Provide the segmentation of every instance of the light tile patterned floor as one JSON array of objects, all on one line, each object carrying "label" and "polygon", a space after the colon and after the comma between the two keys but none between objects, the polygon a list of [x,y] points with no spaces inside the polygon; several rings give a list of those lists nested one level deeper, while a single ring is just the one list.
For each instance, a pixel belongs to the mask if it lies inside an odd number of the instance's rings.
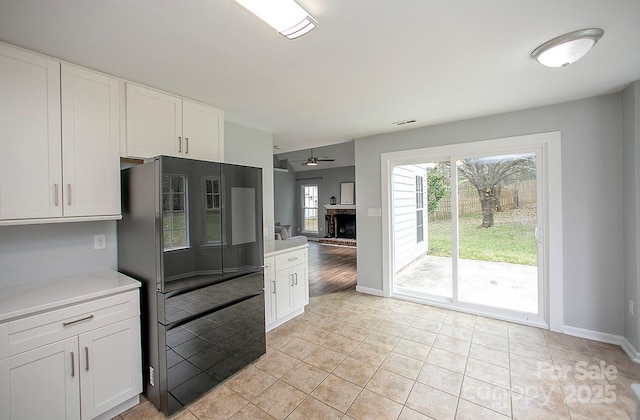
[{"label": "light tile patterned floor", "polygon": [[[593,419],[635,419],[635,404],[629,388],[631,383],[640,381],[640,365],[633,363],[620,347],[550,332],[539,329],[392,299],[386,299],[348,291],[314,297],[303,315],[268,333],[266,355],[232,377],[177,415],[178,419],[450,419]],[[118,419],[163,418],[147,401],[120,415]]]}]

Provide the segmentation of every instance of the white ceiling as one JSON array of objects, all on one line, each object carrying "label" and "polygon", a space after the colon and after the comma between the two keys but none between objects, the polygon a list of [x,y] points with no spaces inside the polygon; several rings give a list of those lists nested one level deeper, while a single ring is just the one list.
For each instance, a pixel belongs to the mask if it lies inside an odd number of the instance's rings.
[{"label": "white ceiling", "polygon": [[[502,0],[297,0],[319,23],[317,30],[295,41],[287,40],[232,0],[1,0],[0,5],[0,40],[223,108],[227,120],[273,132],[275,145],[283,152],[337,143],[368,135],[399,130],[391,122],[415,118],[417,122],[404,128],[424,126],[578,99],[616,91],[640,77],[640,0],[548,0],[526,1]],[[604,37],[585,58],[568,68],[552,69],[542,67],[528,56],[535,47],[551,38],[570,31],[597,26],[605,30]]]}]

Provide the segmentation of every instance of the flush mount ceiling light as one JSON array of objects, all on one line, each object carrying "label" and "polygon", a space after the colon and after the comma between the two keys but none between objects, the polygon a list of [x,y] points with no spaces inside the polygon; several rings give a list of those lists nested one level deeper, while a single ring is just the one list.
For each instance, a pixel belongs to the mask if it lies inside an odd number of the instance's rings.
[{"label": "flush mount ceiling light", "polygon": [[603,35],[604,30],[597,28],[592,28],[575,31],[565,34],[546,42],[535,49],[530,55],[543,65],[549,67],[565,67],[577,61],[585,55],[596,43]]},{"label": "flush mount ceiling light", "polygon": [[317,22],[300,6],[293,0],[234,0],[238,3],[250,11],[271,26],[288,39],[294,39],[306,34],[312,30],[317,26]]}]

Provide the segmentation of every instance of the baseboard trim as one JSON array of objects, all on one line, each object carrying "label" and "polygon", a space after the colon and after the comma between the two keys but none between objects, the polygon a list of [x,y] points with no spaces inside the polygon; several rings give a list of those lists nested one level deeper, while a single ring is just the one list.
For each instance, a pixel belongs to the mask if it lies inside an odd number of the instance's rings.
[{"label": "baseboard trim", "polygon": [[633,362],[640,363],[640,352],[623,336],[616,335],[590,330],[564,325],[563,330],[565,334],[579,337],[612,344],[619,345]]},{"label": "baseboard trim", "polygon": [[640,363],[640,353],[626,338],[624,336],[621,345],[622,348],[625,352],[634,362],[639,363]]},{"label": "baseboard trim", "polygon": [[370,288],[358,285],[356,285],[356,291],[359,292],[376,296],[383,296],[383,292],[382,290]]},{"label": "baseboard trim", "polygon": [[574,336],[607,343],[611,344],[622,345],[624,338],[623,336],[616,335],[597,331],[564,325],[563,328],[563,332],[568,335]]}]

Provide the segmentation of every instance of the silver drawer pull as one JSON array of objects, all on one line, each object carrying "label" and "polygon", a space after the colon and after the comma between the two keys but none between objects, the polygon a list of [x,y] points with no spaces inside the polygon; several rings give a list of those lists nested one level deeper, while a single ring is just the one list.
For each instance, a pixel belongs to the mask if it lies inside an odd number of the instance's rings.
[{"label": "silver drawer pull", "polygon": [[74,377],[75,377],[75,357],[74,352],[72,352],[70,353],[71,357],[71,376]]},{"label": "silver drawer pull", "polygon": [[294,261],[298,259],[298,257],[292,257],[294,258],[289,258],[288,261]]},{"label": "silver drawer pull", "polygon": [[89,315],[89,316],[79,319],[71,321],[63,322],[63,326],[67,326],[78,323],[84,321],[89,320],[94,318],[94,315]]}]

